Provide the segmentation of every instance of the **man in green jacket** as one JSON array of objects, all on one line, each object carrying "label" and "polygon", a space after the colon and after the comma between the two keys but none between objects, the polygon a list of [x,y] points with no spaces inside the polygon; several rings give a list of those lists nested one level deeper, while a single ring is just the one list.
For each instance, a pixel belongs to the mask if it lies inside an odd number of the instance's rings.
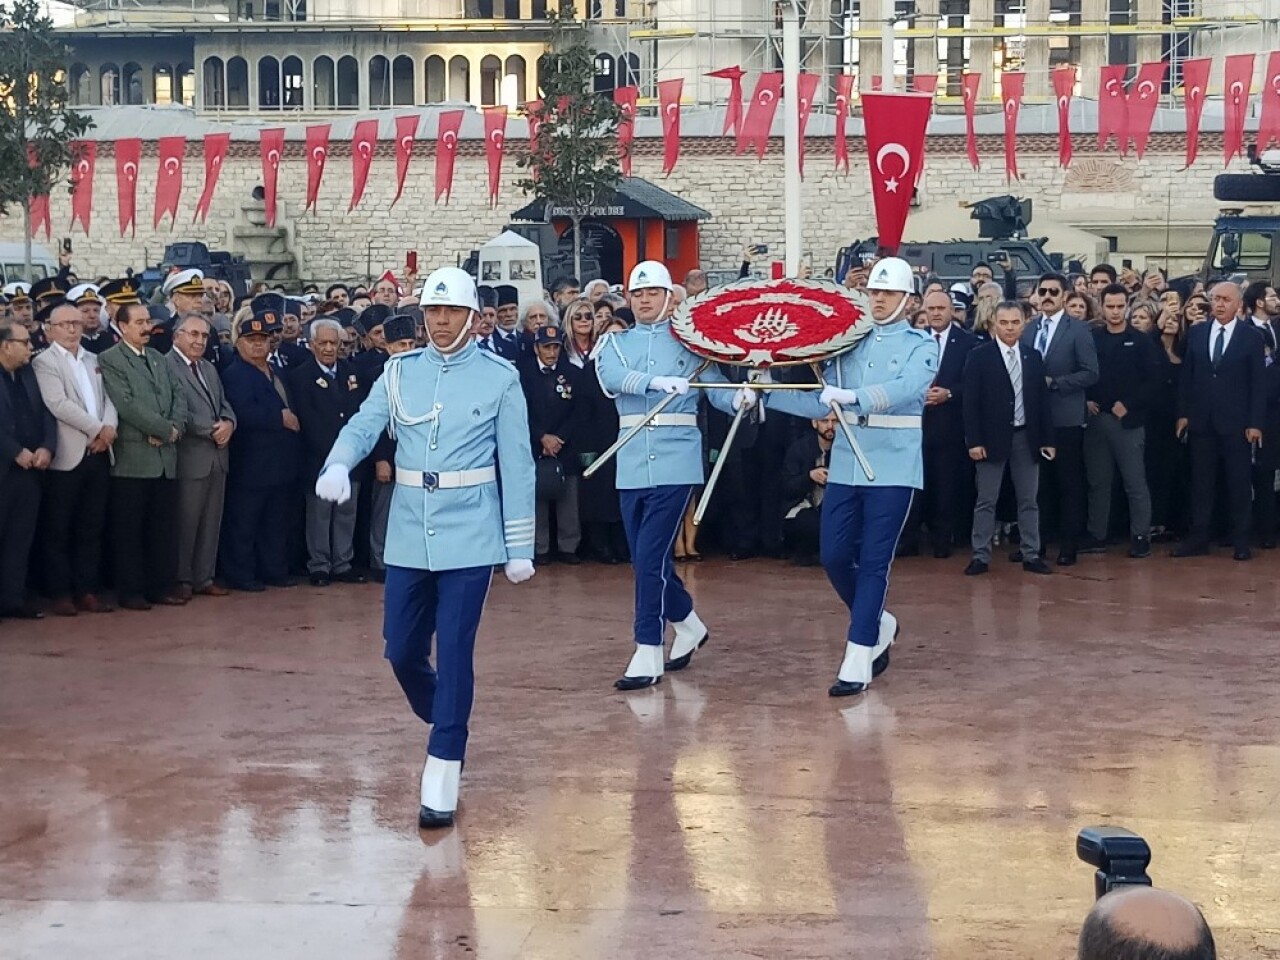
[{"label": "man in green jacket", "polygon": [[163,356],[148,347],[153,323],[146,305],[138,303],[120,306],[114,319],[122,340],[98,357],[106,390],[117,410],[119,419],[118,435],[113,447],[111,511],[116,584],[121,608],[145,611],[153,604],[180,605],[185,602],[177,592],[177,442],[186,419],[186,406],[183,394]]}]

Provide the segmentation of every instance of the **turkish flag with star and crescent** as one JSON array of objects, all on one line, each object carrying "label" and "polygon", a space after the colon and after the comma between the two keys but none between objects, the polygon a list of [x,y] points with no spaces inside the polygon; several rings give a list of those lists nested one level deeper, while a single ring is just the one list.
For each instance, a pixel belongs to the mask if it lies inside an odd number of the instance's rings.
[{"label": "turkish flag with star and crescent", "polygon": [[914,190],[923,170],[926,131],[933,103],[932,95],[867,93],[862,96],[866,144],[880,247],[896,253],[901,241]]},{"label": "turkish flag with star and crescent", "polygon": [[980,162],[976,139],[975,122],[976,104],[982,77],[980,73],[963,73],[962,80],[966,137],[966,151],[972,168],[976,170],[980,168]]},{"label": "turkish flag with star and crescent", "polygon": [[312,208],[316,203],[329,151],[331,124],[319,124],[306,127],[307,192],[304,212]]},{"label": "turkish flag with star and crescent", "polygon": [[634,138],[634,122],[639,89],[636,85],[614,89],[613,98],[621,113],[617,129],[617,134],[620,168],[623,176],[632,176],[632,145]]},{"label": "turkish flag with star and crescent", "polygon": [[1009,71],[1001,74],[1001,86],[1004,121],[1004,149],[1007,180],[1020,179],[1017,163],[1017,123],[1025,85],[1025,73]]},{"label": "turkish flag with star and crescent", "polygon": [[160,137],[157,144],[159,157],[154,212],[153,229],[157,228],[166,213],[170,216],[170,230],[174,225],[183,182],[183,164],[185,156],[186,140],[184,136]]},{"label": "turkish flag with star and crescent", "polygon": [[1100,84],[1098,106],[1098,151],[1104,150],[1111,136],[1115,136],[1122,156],[1127,154],[1128,146],[1127,137],[1129,126],[1127,117],[1128,113],[1128,100],[1124,84],[1124,80],[1127,69],[1127,65],[1110,65],[1102,68],[1100,72]]},{"label": "turkish flag with star and crescent", "polygon": [[[47,240],[51,237],[50,197],[48,191],[31,197],[29,204],[30,235],[34,238],[40,226],[44,227]],[[34,145],[27,144],[29,166],[34,169],[37,165]]]},{"label": "turkish flag with star and crescent", "polygon": [[222,166],[229,148],[230,133],[207,133],[204,138],[203,147],[205,170],[205,178],[203,188],[193,216],[193,223],[199,218],[202,223],[206,221],[215,188],[217,184]]},{"label": "turkish flag with star and crescent", "polygon": [[664,150],[663,173],[668,176],[673,170],[679,158],[681,130],[681,102],[683,79],[677,78],[658,82],[658,89],[662,123]]},{"label": "turkish flag with star and crescent", "polygon": [[415,115],[404,115],[395,118],[396,142],[396,155],[397,189],[391,205],[394,206],[402,196],[408,170],[411,162],[419,121],[419,117]]},{"label": "turkish flag with star and crescent", "polygon": [[378,119],[359,121],[355,127],[352,142],[352,195],[349,205],[348,212],[354,209],[362,200],[372,162],[376,149],[378,129]]},{"label": "turkish flag with star and crescent", "polygon": [[458,148],[458,134],[466,112],[460,110],[444,111],[438,115],[437,125],[435,176],[435,202],[438,204],[442,195],[448,203],[451,196],[455,160]]},{"label": "turkish flag with star and crescent", "polygon": [[1249,104],[1255,56],[1251,53],[1228,55],[1225,59],[1224,108],[1224,151],[1226,165],[1243,152],[1244,126]]},{"label": "turkish flag with star and crescent", "polygon": [[750,146],[755,146],[758,159],[762,159],[767,150],[769,136],[782,93],[783,74],[779,72],[766,72],[759,76],[746,116],[739,130],[736,152],[741,154]]},{"label": "turkish flag with star and crescent", "polygon": [[118,193],[118,212],[120,233],[123,237],[128,229],[136,232],[135,216],[136,212],[136,195],[141,153],[141,140],[136,137],[115,141],[115,157]]},{"label": "turkish flag with star and crescent", "polygon": [[263,177],[264,201],[267,226],[274,227],[276,219],[278,174],[283,152],[285,131],[283,128],[268,128],[260,131],[260,149]]},{"label": "turkish flag with star and crescent", "polygon": [[1267,149],[1273,141],[1280,141],[1280,50],[1269,53],[1266,69],[1264,86],[1261,92],[1262,104],[1256,143],[1258,154]]},{"label": "turkish flag with star and crescent", "polygon": [[71,227],[79,220],[88,236],[92,209],[93,183],[96,166],[97,148],[97,141],[80,141],[72,144],[72,155],[73,161],[70,175],[71,197]]},{"label": "turkish flag with star and crescent", "polygon": [[496,205],[499,189],[501,168],[505,147],[505,133],[507,121],[507,111],[504,105],[485,107],[484,112],[485,144],[488,167],[488,183],[490,205]]},{"label": "turkish flag with star and crescent", "polygon": [[836,80],[835,142],[834,147],[836,169],[842,169],[847,174],[849,170],[849,160],[846,128],[854,86],[855,76],[851,74],[838,74]]},{"label": "turkish flag with star and crescent", "polygon": [[706,76],[730,81],[730,90],[727,100],[722,136],[728,136],[731,132],[736,135],[740,130],[743,118],[742,87],[742,79],[746,71],[740,66],[735,65],[710,72]]},{"label": "turkish flag with star and crescent", "polygon": [[1058,116],[1059,156],[1060,167],[1065,168],[1069,167],[1073,156],[1073,146],[1070,125],[1070,107],[1078,75],[1077,68],[1069,65],[1061,65],[1052,72]]},{"label": "turkish flag with star and crescent", "polygon": [[805,155],[805,134],[814,99],[818,89],[820,77],[817,73],[800,73],[798,78],[799,96],[799,171],[802,180],[804,175]]},{"label": "turkish flag with star and crescent", "polygon": [[1212,57],[1185,59],[1182,64],[1182,78],[1184,89],[1184,106],[1186,121],[1186,167],[1190,167],[1196,160],[1198,153],[1200,123],[1212,65]]},{"label": "turkish flag with star and crescent", "polygon": [[1144,156],[1149,140],[1153,121],[1168,64],[1163,61],[1142,63],[1128,96],[1128,137],[1134,145],[1136,156],[1140,159]]}]

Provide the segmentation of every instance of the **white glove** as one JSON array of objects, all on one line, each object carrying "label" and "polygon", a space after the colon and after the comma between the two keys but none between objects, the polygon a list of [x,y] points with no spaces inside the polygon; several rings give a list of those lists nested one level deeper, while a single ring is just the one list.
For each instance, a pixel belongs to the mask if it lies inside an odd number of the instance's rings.
[{"label": "white glove", "polygon": [[349,468],[344,465],[335,463],[325,469],[316,482],[315,491],[317,498],[341,504],[347,502],[351,496]]},{"label": "white glove", "polygon": [[652,390],[669,394],[678,394],[682,396],[687,394],[690,388],[690,382],[687,378],[664,376],[655,376],[650,380],[649,387]]},{"label": "white glove", "polygon": [[757,391],[746,387],[743,387],[733,395],[732,405],[732,409],[736,412],[744,408],[748,411],[755,407],[758,402]]},{"label": "white glove", "polygon": [[513,584],[520,584],[532,578],[535,574],[535,568],[533,562],[527,559],[513,559],[505,563],[504,570],[505,577]]},{"label": "white glove", "polygon": [[857,395],[855,391],[828,385],[823,388],[819,397],[820,403],[824,406],[829,406],[834,403],[844,406],[851,406],[857,404]]}]

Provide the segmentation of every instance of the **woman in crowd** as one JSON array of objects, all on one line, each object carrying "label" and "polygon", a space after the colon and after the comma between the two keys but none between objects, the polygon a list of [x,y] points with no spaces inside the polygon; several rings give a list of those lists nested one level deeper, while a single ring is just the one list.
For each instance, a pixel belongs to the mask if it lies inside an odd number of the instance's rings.
[{"label": "woman in crowd", "polygon": [[1205,321],[1209,316],[1209,301],[1203,292],[1196,292],[1188,299],[1184,308],[1185,325],[1189,327]]},{"label": "woman in crowd", "polygon": [[975,298],[973,333],[981,339],[991,339],[990,327],[994,319],[995,307],[1003,299],[1003,291],[999,284],[988,282],[981,285]]},{"label": "woman in crowd", "polygon": [[601,335],[614,318],[614,305],[610,297],[605,297],[596,302],[594,306],[595,332],[597,336]]},{"label": "woman in crowd", "polygon": [[1091,326],[1097,326],[1100,322],[1096,302],[1087,292],[1072,291],[1066,299],[1064,308],[1067,315],[1074,319],[1086,322]]},{"label": "woman in crowd", "polygon": [[1187,489],[1189,466],[1186,446],[1176,435],[1177,400],[1184,348],[1186,326],[1182,316],[1162,299],[1162,308],[1155,321],[1156,327],[1152,333],[1160,347],[1160,374],[1148,413],[1145,442],[1145,463],[1152,504],[1152,540],[1168,541],[1186,529]]},{"label": "woman in crowd", "polygon": [[1090,291],[1087,276],[1081,273],[1073,273],[1068,276],[1068,289],[1076,293],[1088,295]]},{"label": "woman in crowd", "polygon": [[1161,313],[1161,308],[1152,301],[1144,299],[1138,299],[1132,302],[1129,311],[1129,320],[1132,325],[1141,332],[1148,333],[1155,329],[1157,318]]}]

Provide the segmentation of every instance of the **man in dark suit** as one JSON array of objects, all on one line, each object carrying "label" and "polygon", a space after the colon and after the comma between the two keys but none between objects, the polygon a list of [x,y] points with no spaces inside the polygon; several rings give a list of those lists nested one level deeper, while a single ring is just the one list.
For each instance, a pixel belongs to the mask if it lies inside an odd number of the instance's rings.
[{"label": "man in dark suit", "polygon": [[1065,278],[1055,272],[1041,275],[1036,289],[1041,314],[1023,334],[1025,344],[1037,350],[1043,359],[1055,431],[1052,445],[1058,452],[1046,471],[1043,500],[1057,506],[1058,565],[1067,566],[1075,564],[1086,521],[1086,480],[1083,456],[1083,433],[1087,421],[1086,392],[1098,380],[1098,364],[1095,345],[1088,325],[1067,315],[1064,306],[1068,290]]},{"label": "man in dark suit", "polygon": [[57,422],[42,400],[36,378],[30,367],[32,349],[29,329],[16,320],[0,321],[0,617],[34,619],[42,616],[25,597],[29,558],[36,527],[41,495],[41,475],[51,464],[56,450]]},{"label": "man in dark suit", "polygon": [[1280,399],[1280,366],[1277,345],[1280,340],[1277,319],[1280,314],[1280,300],[1276,288],[1264,281],[1254,281],[1245,289],[1243,299],[1244,314],[1264,340],[1265,360],[1266,402],[1263,429],[1267,441],[1255,452],[1252,472],[1254,515],[1257,535],[1264,550],[1276,547],[1277,501],[1274,484],[1276,472],[1280,467]]},{"label": "man in dark suit", "polygon": [[[342,328],[334,321],[323,318],[313,321],[309,336],[312,359],[291,371],[290,393],[300,425],[303,444],[303,478],[317,478],[341,429],[357,411],[367,392],[356,362],[338,358]],[[306,538],[310,581],[313,586],[328,586],[331,581],[361,583],[366,580],[352,568],[355,527],[360,484],[353,472],[351,480],[351,497],[341,504],[321,499],[309,487],[306,494]]]},{"label": "man in dark suit", "polygon": [[828,480],[831,451],[838,422],[833,412],[822,420],[811,420],[812,431],[791,444],[785,455],[782,473],[782,488],[786,510],[783,523],[784,538],[797,566],[818,566],[821,529],[821,504]]},{"label": "man in dark suit", "polygon": [[533,457],[536,461],[551,459],[560,462],[565,481],[554,500],[539,497],[536,501],[535,555],[540,563],[551,559],[550,518],[554,506],[556,529],[556,560],[575,565],[580,562],[577,553],[581,538],[578,505],[579,464],[574,446],[575,435],[579,427],[581,406],[576,397],[577,370],[563,354],[563,332],[557,327],[543,327],[537,332],[532,360],[521,370],[521,380],[527,403]]},{"label": "man in dark suit", "polygon": [[972,467],[966,452],[963,415],[964,370],[969,353],[978,341],[953,321],[953,300],[941,291],[933,291],[923,299],[929,331],[939,347],[939,359],[937,374],[927,394],[923,418],[924,485],[921,499],[923,518],[930,530],[935,558],[950,557],[953,539],[959,539],[967,501],[971,503]]},{"label": "man in dark suit", "polygon": [[988,572],[995,524],[995,509],[1007,463],[1016,493],[1023,570],[1046,575],[1051,571],[1040,555],[1038,488],[1040,458],[1052,462],[1055,456],[1053,419],[1043,360],[1038,352],[1024,342],[1025,317],[1019,304],[1006,300],[996,308],[992,341],[980,343],[971,350],[964,371],[963,421],[969,456],[975,463],[977,497],[971,539],[973,554],[965,575],[980,575]]},{"label": "man in dark suit", "polygon": [[1249,541],[1251,514],[1251,471],[1253,455],[1263,445],[1266,396],[1264,338],[1251,324],[1240,319],[1242,299],[1238,285],[1222,280],[1210,290],[1212,322],[1193,325],[1189,331],[1179,388],[1177,435],[1188,439],[1191,464],[1191,525],[1188,537],[1172,552],[1175,558],[1208,554],[1217,474],[1220,465],[1226,480],[1235,560],[1251,560]]},{"label": "man in dark suit", "polygon": [[176,319],[173,348],[166,358],[186,401],[187,415],[182,438],[178,444],[178,582],[180,595],[188,599],[195,595],[223,597],[229,592],[214,581],[230,459],[229,446],[236,424],[235,414],[227,400],[217,369],[204,357],[213,328],[202,314],[190,313]]},{"label": "man in dark suit", "polygon": [[494,344],[498,355],[514,364],[520,363],[530,351],[520,326],[519,294],[517,288],[511,285],[501,285],[494,288],[496,299],[496,325],[494,331]]}]

